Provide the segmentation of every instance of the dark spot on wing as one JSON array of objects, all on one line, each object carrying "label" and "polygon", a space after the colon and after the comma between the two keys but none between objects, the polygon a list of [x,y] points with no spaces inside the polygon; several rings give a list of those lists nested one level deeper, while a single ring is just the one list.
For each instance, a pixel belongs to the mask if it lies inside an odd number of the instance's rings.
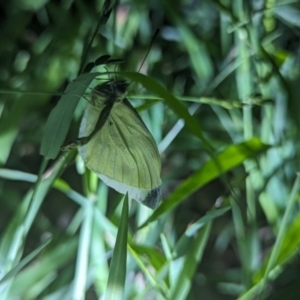
[{"label": "dark spot on wing", "polygon": [[157,188],[150,190],[145,199],[142,203],[148,207],[152,209],[156,209],[160,201],[161,197],[161,186],[157,187]]}]

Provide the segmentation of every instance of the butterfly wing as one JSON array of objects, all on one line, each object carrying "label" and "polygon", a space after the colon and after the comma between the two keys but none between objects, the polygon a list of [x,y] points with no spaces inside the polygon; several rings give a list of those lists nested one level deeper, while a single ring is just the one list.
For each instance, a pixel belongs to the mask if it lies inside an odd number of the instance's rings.
[{"label": "butterfly wing", "polygon": [[[138,114],[126,98],[121,101],[114,104],[109,117],[105,124],[93,137],[87,144],[79,148],[79,152],[88,168],[95,172],[105,183],[121,193],[128,193],[130,197],[138,201],[151,208],[156,208],[161,198],[161,184],[160,173],[161,165],[159,153],[155,142],[151,134]],[[104,106],[95,108],[95,106],[88,104],[80,129],[80,137],[89,135],[94,129],[100,114]]]}]

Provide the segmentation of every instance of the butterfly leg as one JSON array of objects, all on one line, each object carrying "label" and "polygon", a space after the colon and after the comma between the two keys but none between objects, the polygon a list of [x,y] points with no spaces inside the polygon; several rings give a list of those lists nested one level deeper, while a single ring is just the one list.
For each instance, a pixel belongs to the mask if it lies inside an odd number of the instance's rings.
[{"label": "butterfly leg", "polygon": [[74,140],[69,143],[68,144],[61,147],[61,151],[71,151],[71,150],[79,147],[84,145],[88,143],[97,132],[99,132],[104,125],[108,118],[113,105],[112,103],[111,105],[109,105],[105,106],[100,115],[96,125],[94,129],[91,134],[85,137],[81,137]]},{"label": "butterfly leg", "polygon": [[91,134],[90,136],[78,138],[65,145],[61,147],[61,151],[70,151],[74,149],[84,145],[88,143],[88,142],[91,138]]}]

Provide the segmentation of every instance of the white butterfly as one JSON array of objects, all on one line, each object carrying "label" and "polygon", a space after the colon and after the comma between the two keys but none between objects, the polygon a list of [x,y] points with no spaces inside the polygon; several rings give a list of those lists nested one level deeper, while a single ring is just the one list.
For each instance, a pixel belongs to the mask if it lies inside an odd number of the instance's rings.
[{"label": "white butterfly", "polygon": [[96,173],[101,180],[111,187],[123,194],[128,193],[129,197],[136,200],[153,209],[157,207],[161,198],[161,181],[160,177],[161,165],[160,155],[153,137],[136,111],[126,98],[126,91],[128,84],[123,80],[111,80],[99,85],[91,92],[91,99],[87,105],[81,124],[79,134],[79,138],[74,142],[61,149],[66,151],[79,146],[79,152],[83,160],[88,168]]}]

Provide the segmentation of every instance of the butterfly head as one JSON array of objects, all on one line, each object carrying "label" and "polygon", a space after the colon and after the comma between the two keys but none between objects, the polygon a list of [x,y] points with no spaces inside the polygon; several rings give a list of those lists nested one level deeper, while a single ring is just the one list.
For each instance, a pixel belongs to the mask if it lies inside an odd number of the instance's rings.
[{"label": "butterfly head", "polygon": [[116,96],[116,101],[118,102],[123,100],[126,96],[127,92],[127,88],[129,84],[124,80],[117,80],[112,82],[112,86],[114,91],[114,95]]},{"label": "butterfly head", "polygon": [[128,84],[125,80],[110,80],[98,85],[95,89],[95,90],[94,94],[103,99],[107,102],[119,102],[123,100],[126,97]]}]

